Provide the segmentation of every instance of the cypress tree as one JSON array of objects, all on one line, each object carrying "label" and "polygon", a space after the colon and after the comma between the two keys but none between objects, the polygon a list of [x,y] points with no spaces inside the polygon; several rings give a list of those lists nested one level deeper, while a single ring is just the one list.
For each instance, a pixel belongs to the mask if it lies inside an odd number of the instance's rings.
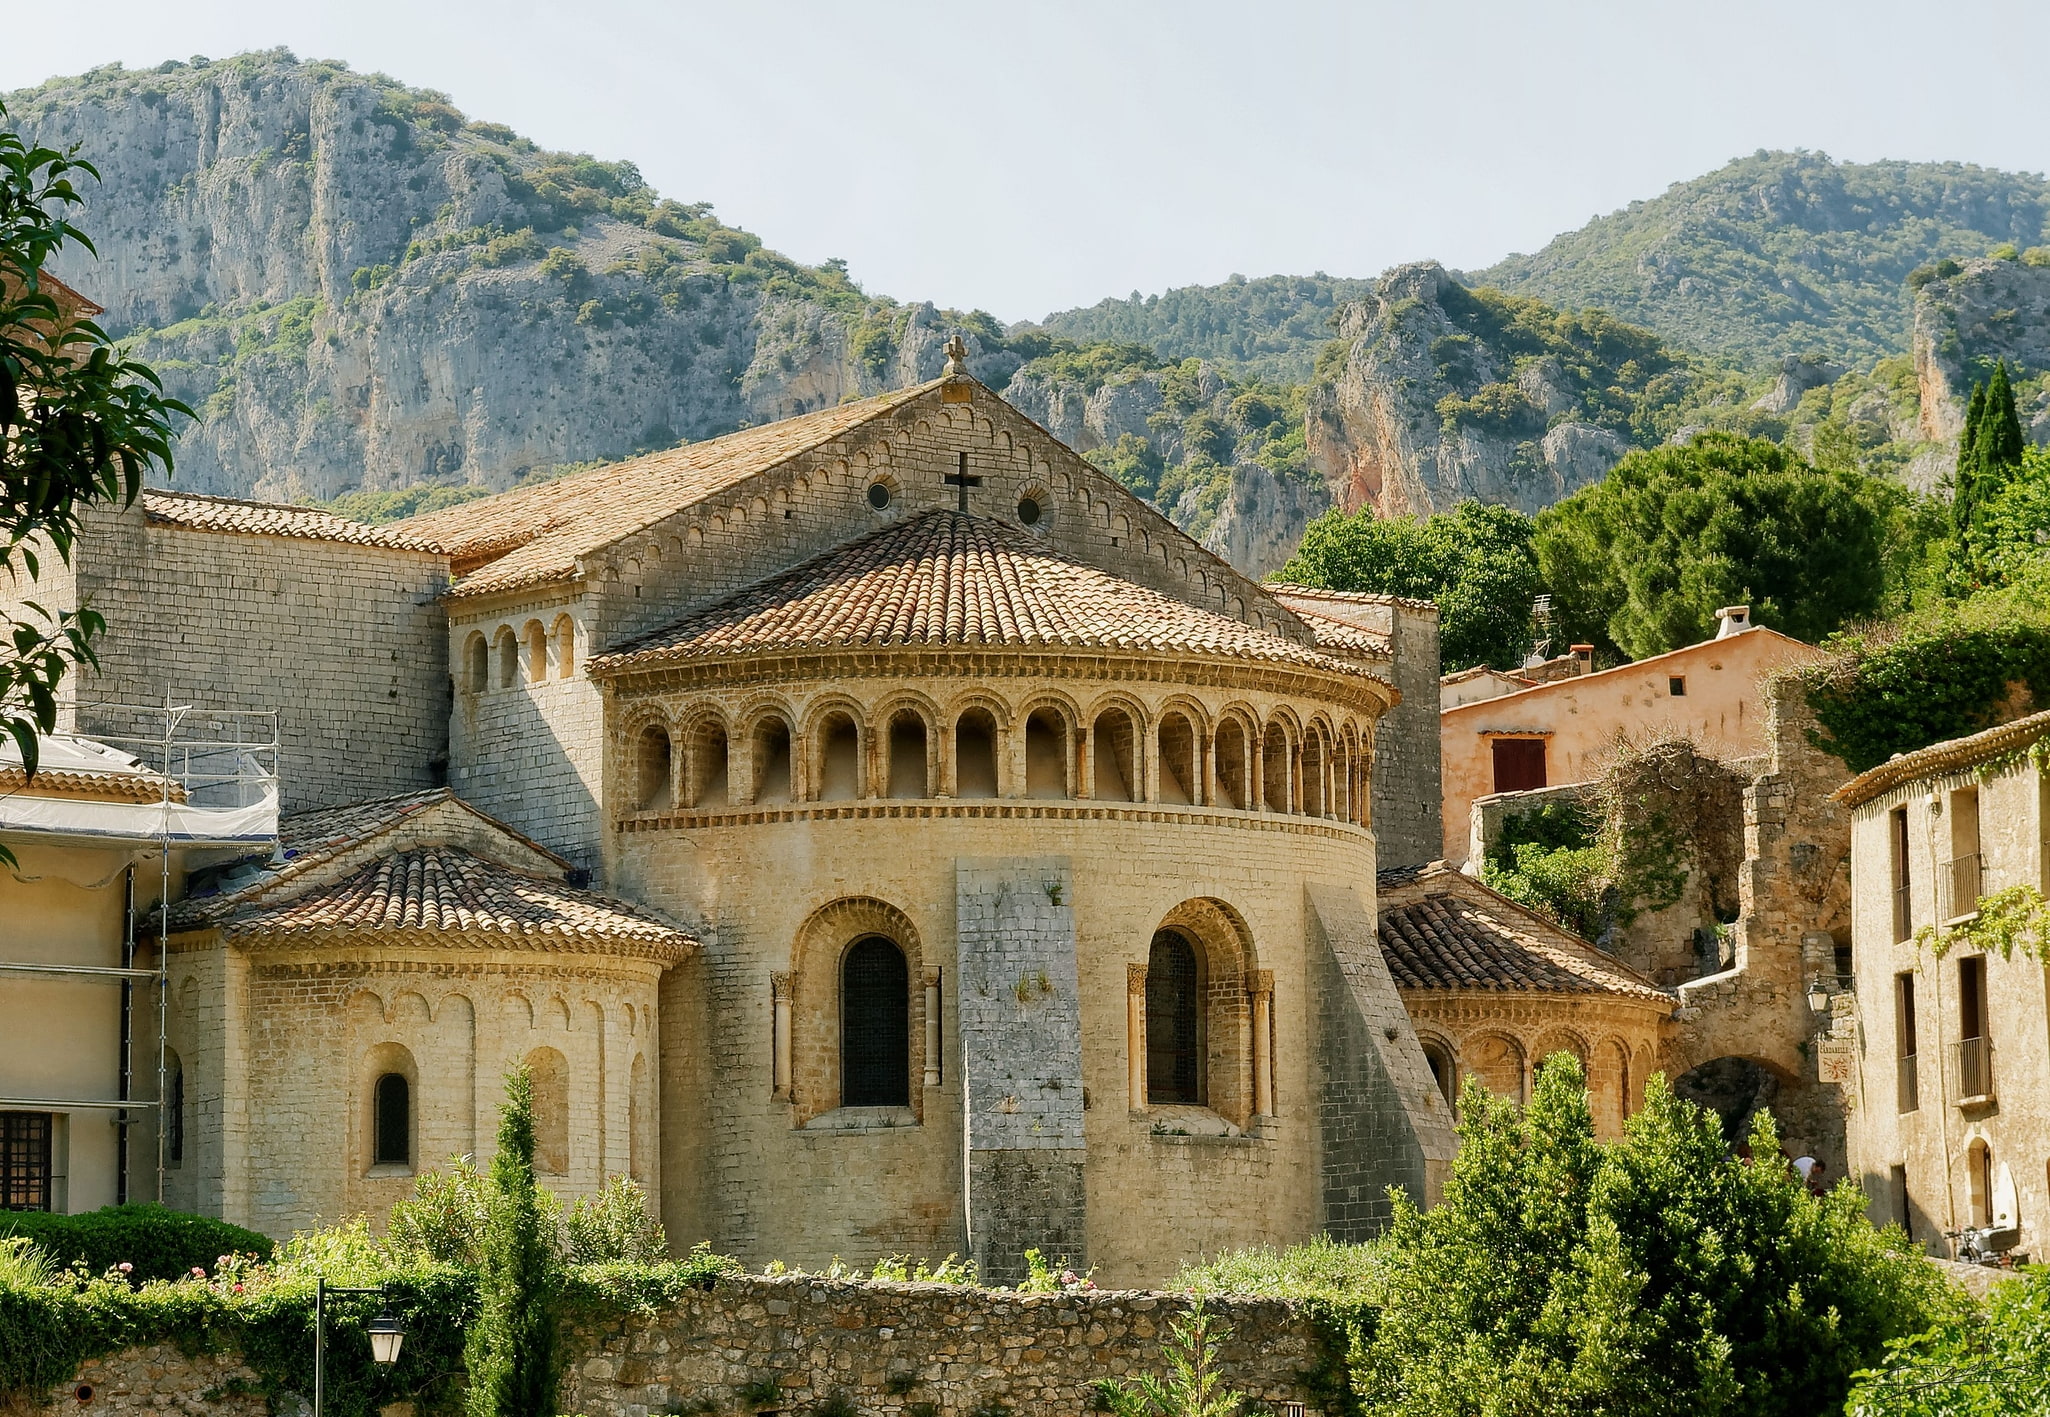
[{"label": "cypress tree", "polygon": [[2009,376],[2003,359],[1997,365],[1987,389],[1982,426],[1974,448],[1981,476],[1975,500],[1980,508],[1997,496],[2021,464],[2025,445]]},{"label": "cypress tree", "polygon": [[532,1079],[524,1065],[507,1075],[498,1138],[498,1149],[491,1166],[487,1221],[479,1253],[479,1312],[466,1338],[465,1359],[469,1380],[465,1406],[468,1417],[552,1417],[556,1413],[560,1370],[556,1325],[559,1278],[548,1210],[535,1179]]},{"label": "cypress tree", "polygon": [[1954,540],[1960,545],[1964,544],[1975,506],[1979,467],[1977,445],[1986,405],[1986,386],[1975,382],[1961,433],[1958,457],[1953,483],[1952,532]]}]

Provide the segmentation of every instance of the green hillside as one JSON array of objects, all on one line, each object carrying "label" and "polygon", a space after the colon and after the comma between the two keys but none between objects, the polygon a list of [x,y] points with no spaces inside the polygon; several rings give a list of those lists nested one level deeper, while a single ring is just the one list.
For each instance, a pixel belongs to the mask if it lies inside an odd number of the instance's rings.
[{"label": "green hillside", "polygon": [[1907,343],[1913,298],[1904,283],[1911,270],[1935,259],[1977,257],[2006,242],[2026,249],[2044,241],[2050,186],[2043,178],[1957,163],[1839,163],[1818,152],[1758,152],[1556,238],[1535,255],[1517,255],[1464,277],[1472,285],[1492,285],[1568,308],[1598,306],[1692,350],[1752,362],[1787,354],[1819,353],[1857,365],[1903,351]]},{"label": "green hillside", "polygon": [[1109,298],[1089,307],[1051,314],[1039,325],[1049,332],[1083,344],[1099,341],[1146,345],[1168,359],[1201,358],[1226,362],[1245,375],[1285,383],[1302,381],[1311,375],[1319,349],[1333,337],[1329,321],[1338,306],[1372,292],[1371,280],[1333,278],[1320,272],[1311,276],[1232,277],[1221,285],[1182,287],[1149,297]]}]

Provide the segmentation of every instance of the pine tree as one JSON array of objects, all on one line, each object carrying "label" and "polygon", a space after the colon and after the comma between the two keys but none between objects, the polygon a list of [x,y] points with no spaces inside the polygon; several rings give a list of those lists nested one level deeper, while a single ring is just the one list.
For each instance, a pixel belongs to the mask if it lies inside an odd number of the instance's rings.
[{"label": "pine tree", "polygon": [[547,1204],[535,1181],[532,1078],[524,1066],[507,1075],[496,1154],[491,1166],[489,1213],[478,1259],[479,1311],[467,1337],[464,1355],[470,1383],[465,1401],[468,1417],[551,1417],[556,1411],[560,1371],[556,1324],[559,1277]]}]

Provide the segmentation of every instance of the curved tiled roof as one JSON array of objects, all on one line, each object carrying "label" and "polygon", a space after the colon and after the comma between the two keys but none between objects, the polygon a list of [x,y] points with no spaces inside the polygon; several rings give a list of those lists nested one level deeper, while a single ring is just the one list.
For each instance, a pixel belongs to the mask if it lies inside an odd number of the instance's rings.
[{"label": "curved tiled roof", "polygon": [[1160,650],[1225,658],[1275,661],[1371,679],[1364,668],[1065,558],[1019,528],[952,510],[930,510],[859,538],[591,661],[594,675],[663,662],[801,649],[909,646],[1068,646],[1137,651]]},{"label": "curved tiled roof", "polygon": [[146,489],[141,496],[149,523],[199,530],[310,539],[431,553],[439,549],[431,542],[396,525],[374,526],[350,520],[317,508],[259,502],[163,489]]},{"label": "curved tiled roof", "polygon": [[1945,741],[1896,757],[1854,778],[1831,795],[1848,806],[1856,807],[1916,779],[1963,770],[2030,745],[2050,731],[2050,711],[2033,714],[1966,737]]},{"label": "curved tiled roof", "polygon": [[[527,947],[577,948],[579,944],[624,942],[679,951],[694,943],[689,936],[626,903],[511,870],[451,846],[431,846],[385,855],[332,885],[274,904],[258,904],[221,922],[227,936],[285,935],[315,931],[416,931],[450,935],[494,935]],[[473,940],[450,940],[451,944],[475,944]]]},{"label": "curved tiled roof", "polygon": [[450,593],[456,597],[510,589],[572,575],[580,559],[726,488],[839,437],[920,397],[937,384],[927,384],[571,475],[393,524],[412,536],[435,543],[456,561],[486,562],[456,583]]},{"label": "curved tiled roof", "polygon": [[1381,873],[1380,943],[1394,981],[1400,989],[1511,991],[1556,994],[1609,994],[1671,1005],[1678,1000],[1635,971],[1567,931],[1439,861],[1423,867]]}]

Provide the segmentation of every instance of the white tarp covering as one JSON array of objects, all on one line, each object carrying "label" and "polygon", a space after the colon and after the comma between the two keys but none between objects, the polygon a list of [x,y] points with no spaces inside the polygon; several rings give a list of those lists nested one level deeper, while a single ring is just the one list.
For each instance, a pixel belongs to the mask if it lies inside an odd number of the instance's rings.
[{"label": "white tarp covering", "polygon": [[[188,802],[118,801],[59,795],[38,795],[34,778],[27,786],[0,794],[0,832],[168,842],[186,846],[261,843],[277,838],[278,785],[248,753],[222,753],[214,769],[201,774],[207,781],[191,790]],[[89,739],[60,734],[40,738],[38,772],[76,772],[135,776],[159,787],[164,780],[134,757]],[[22,765],[18,748],[9,740],[0,741],[0,767]]]}]

